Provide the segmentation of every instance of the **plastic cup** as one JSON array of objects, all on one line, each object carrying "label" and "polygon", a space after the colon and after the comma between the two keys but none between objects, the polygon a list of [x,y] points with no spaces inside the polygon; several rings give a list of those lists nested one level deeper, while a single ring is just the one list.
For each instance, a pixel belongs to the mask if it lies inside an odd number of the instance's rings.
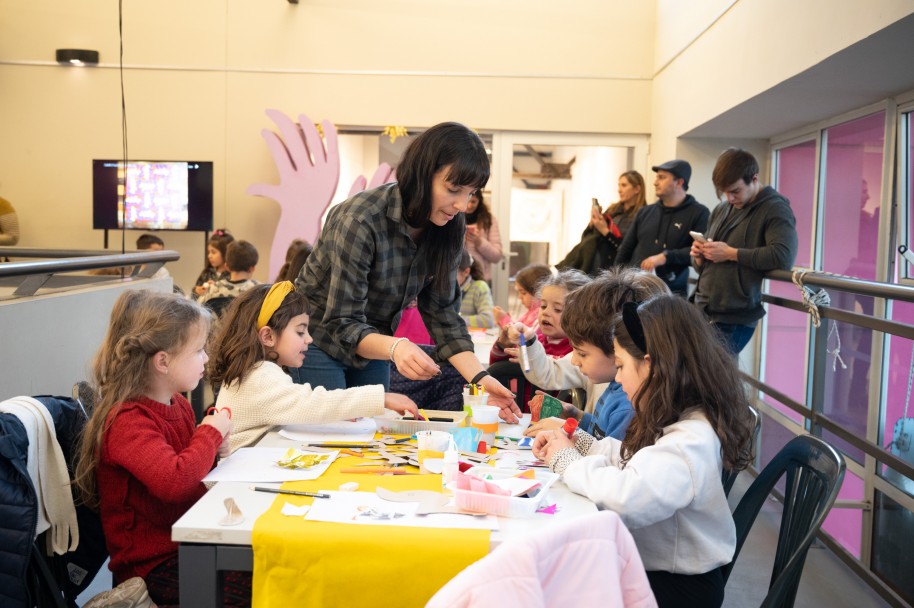
[{"label": "plastic cup", "polygon": [[[421,473],[430,473],[435,472],[440,473],[442,468],[444,453],[447,449],[452,436],[448,433],[443,431],[419,431],[416,433],[418,446],[418,459]],[[435,463],[429,463],[434,470],[430,470],[425,462],[433,459]]]},{"label": "plastic cup", "polygon": [[473,406],[486,405],[489,395],[487,393],[472,395],[467,388],[464,388],[463,393],[463,402],[464,410],[467,414],[468,417],[472,417],[472,410]]},{"label": "plastic cup", "polygon": [[[480,404],[472,406],[472,416],[471,427],[479,429],[482,433],[482,439],[486,444],[487,447],[491,447],[494,443],[499,421],[499,407]],[[483,397],[488,397],[484,394]]]}]

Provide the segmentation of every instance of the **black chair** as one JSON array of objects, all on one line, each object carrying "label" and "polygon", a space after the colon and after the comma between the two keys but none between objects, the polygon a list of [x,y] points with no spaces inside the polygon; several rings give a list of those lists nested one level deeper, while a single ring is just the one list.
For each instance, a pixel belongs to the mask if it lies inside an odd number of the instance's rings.
[{"label": "black chair", "polygon": [[758,513],[772,490],[781,478],[786,476],[781,522],[768,594],[762,604],[763,608],[793,607],[808,550],[837,496],[845,473],[845,463],[843,457],[825,441],[810,435],[801,435],[788,442],[755,479],[738,504],[733,514],[736,527],[736,548],[732,562],[720,568],[725,584]]},{"label": "black chair", "polygon": [[203,305],[214,313],[217,317],[221,317],[224,311],[228,306],[234,300],[234,296],[221,296],[210,299],[203,303]]},{"label": "black chair", "polygon": [[527,400],[533,396],[536,390],[543,390],[531,383],[527,380],[519,364],[505,360],[506,361],[498,361],[489,365],[486,371],[504,386],[510,388],[512,380],[516,381],[515,400],[518,406],[522,412],[529,412]]},{"label": "black chair", "polygon": [[[722,483],[725,492],[725,496],[728,496],[739,473],[738,469],[735,471],[724,468],[722,471]],[[750,406],[747,406],[754,417],[755,423],[752,438],[753,444],[757,439],[759,434],[761,423],[761,417],[757,410]]]}]

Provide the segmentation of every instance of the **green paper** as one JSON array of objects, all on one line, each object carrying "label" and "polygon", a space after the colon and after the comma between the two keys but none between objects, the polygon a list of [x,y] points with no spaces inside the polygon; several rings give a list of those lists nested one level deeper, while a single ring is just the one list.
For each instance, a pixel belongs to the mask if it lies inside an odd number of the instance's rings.
[{"label": "green paper", "polygon": [[544,395],[543,402],[540,414],[540,418],[543,419],[551,417],[561,417],[563,410],[562,402],[554,397],[548,395]]}]

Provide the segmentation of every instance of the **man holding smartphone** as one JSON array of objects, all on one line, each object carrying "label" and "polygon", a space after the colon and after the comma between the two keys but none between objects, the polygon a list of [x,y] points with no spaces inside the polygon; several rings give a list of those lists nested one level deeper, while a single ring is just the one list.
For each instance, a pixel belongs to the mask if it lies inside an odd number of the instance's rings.
[{"label": "man holding smartphone", "polygon": [[687,161],[676,159],[651,168],[656,174],[654,185],[658,202],[641,208],[627,231],[615,259],[617,264],[638,266],[645,271],[653,271],[668,285],[672,292],[685,297],[687,293],[691,242],[690,231],[703,232],[708,224],[709,210],[687,192],[691,175],[691,166]]},{"label": "man holding smartphone", "polygon": [[692,299],[721,333],[730,351],[737,356],[752,337],[758,321],[765,313],[761,303],[761,282],[769,270],[792,268],[797,252],[797,236],[794,217],[788,200],[770,186],[762,186],[759,180],[759,165],[754,156],[745,150],[730,148],[721,154],[712,173],[712,180],[718,194],[727,198],[712,211],[708,230],[703,234],[705,243],[696,237],[690,251],[693,266],[700,275]]}]

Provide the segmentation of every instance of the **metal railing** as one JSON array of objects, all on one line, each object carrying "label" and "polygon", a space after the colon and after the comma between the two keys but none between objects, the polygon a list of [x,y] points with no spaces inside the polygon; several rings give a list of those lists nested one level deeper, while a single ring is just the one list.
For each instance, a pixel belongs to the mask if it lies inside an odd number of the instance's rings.
[{"label": "metal railing", "polygon": [[155,274],[165,263],[180,260],[180,254],[174,250],[144,251],[114,254],[108,250],[73,250],[39,249],[12,247],[0,247],[0,258],[49,258],[40,260],[14,261],[0,264],[0,280],[7,286],[15,286],[13,297],[24,297],[33,295],[55,276],[64,273],[113,268],[125,268],[125,277],[148,278]]},{"label": "metal railing", "polygon": [[[914,511],[914,499],[907,492],[909,488],[900,488],[880,474],[884,464],[908,480],[914,480],[914,465],[898,457],[880,444],[886,377],[882,372],[886,336],[897,336],[914,341],[914,326],[889,320],[887,316],[892,301],[914,303],[914,288],[901,285],[875,282],[811,271],[803,275],[802,284],[808,287],[839,291],[846,294],[874,298],[873,315],[819,305],[821,327],[816,327],[807,320],[809,334],[808,369],[805,390],[806,403],[801,403],[761,380],[762,356],[757,359],[754,374],[743,374],[747,384],[804,418],[798,424],[759,397],[754,403],[766,418],[795,432],[791,425],[799,424],[807,432],[819,436],[826,431],[863,455],[863,463],[856,463],[856,457],[845,455],[850,470],[862,477],[865,487],[863,500],[838,502],[835,507],[863,509],[864,515],[861,555],[859,559],[826,533],[820,535],[826,545],[890,604],[897,606],[910,605],[871,569],[873,524],[872,512],[875,493],[879,491],[909,511]],[[828,349],[829,325],[832,321],[847,324],[872,331],[869,401],[866,420],[867,434],[863,438],[854,430],[829,417],[826,411],[827,360],[831,354]],[[777,306],[801,312],[808,312],[802,301],[764,293],[762,300],[770,306]],[[791,283],[793,276],[791,272],[779,270],[767,273],[768,280]]]}]

